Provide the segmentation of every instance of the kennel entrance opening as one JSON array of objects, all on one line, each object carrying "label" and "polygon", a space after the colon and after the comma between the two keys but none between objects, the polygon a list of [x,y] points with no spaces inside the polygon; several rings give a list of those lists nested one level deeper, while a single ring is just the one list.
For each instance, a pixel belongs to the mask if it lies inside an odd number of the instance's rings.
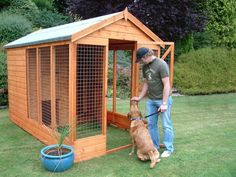
[{"label": "kennel entrance opening", "polygon": [[130,136],[128,130],[131,122],[127,119],[127,113],[129,112],[130,98],[132,94],[132,90],[133,66],[133,54],[135,43],[134,41],[115,40],[109,39],[109,52],[108,67],[107,100],[107,152],[111,152],[116,149],[127,147],[129,146],[131,141]]}]

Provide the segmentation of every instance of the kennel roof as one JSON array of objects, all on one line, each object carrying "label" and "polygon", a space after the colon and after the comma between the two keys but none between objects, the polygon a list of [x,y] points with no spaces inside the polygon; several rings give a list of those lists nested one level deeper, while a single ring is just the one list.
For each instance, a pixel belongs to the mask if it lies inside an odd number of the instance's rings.
[{"label": "kennel roof", "polygon": [[150,30],[145,26],[131,14],[128,12],[127,7],[125,10],[120,12],[102,16],[80,21],[74,22],[67,24],[53,27],[49,28],[43,29],[38,30],[18,39],[5,45],[4,48],[11,48],[27,46],[46,43],[51,42],[58,42],[67,40],[71,40],[74,41],[108,25],[123,18],[126,20],[128,19],[132,22],[137,26],[155,41],[164,42]]}]

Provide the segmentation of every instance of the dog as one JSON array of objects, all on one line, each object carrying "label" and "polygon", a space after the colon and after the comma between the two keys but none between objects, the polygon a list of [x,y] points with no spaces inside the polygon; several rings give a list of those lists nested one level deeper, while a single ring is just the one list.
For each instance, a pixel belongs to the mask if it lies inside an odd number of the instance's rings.
[{"label": "dog", "polygon": [[137,145],[137,154],[138,158],[142,161],[145,161],[149,159],[151,160],[150,168],[154,168],[157,163],[160,162],[160,158],[159,160],[160,155],[158,151],[155,147],[153,143],[150,135],[147,128],[146,123],[147,123],[145,119],[142,118],[142,114],[141,113],[138,109],[138,102],[136,101],[131,101],[130,113],[129,111],[128,116],[128,117],[131,121],[130,130],[130,134],[132,141],[132,149],[129,155],[132,155],[134,152],[135,145]]}]

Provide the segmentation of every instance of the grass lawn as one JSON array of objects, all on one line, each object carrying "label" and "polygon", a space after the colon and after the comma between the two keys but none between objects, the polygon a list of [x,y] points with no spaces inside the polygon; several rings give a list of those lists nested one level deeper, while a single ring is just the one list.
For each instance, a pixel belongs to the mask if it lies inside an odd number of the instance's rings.
[{"label": "grass lawn", "polygon": [[[87,161],[75,164],[71,169],[63,173],[51,173],[44,170],[40,164],[39,151],[44,145],[33,137],[8,120],[8,110],[0,110],[0,142],[1,146],[0,151],[0,176],[21,177],[63,176],[70,177],[153,177],[204,177],[236,177],[236,93],[204,96],[191,96],[173,97],[174,102],[172,112],[172,119],[175,131],[175,151],[170,158],[164,159],[153,169],[149,169],[149,162],[142,162],[137,159],[136,155],[128,156],[130,149],[126,149],[107,155]],[[121,104],[123,106],[129,104]]]}]

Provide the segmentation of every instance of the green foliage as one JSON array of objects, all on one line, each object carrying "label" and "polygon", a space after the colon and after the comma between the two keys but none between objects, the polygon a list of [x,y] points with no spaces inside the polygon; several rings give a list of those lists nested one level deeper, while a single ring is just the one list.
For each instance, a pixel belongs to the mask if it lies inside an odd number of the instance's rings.
[{"label": "green foliage", "polygon": [[0,13],[0,35],[1,33],[0,39],[0,43],[13,41],[23,36],[32,31],[32,26],[30,22],[25,18],[19,15],[15,14],[8,14],[7,12],[4,12]]},{"label": "green foliage", "polygon": [[175,44],[175,55],[176,57],[182,54],[190,52],[192,49],[193,51],[193,34],[190,34],[188,35],[182,39],[178,40]]},{"label": "green foliage", "polygon": [[57,130],[60,134],[59,138],[58,139],[58,147],[61,148],[61,147],[64,142],[66,137],[68,137],[70,130],[70,129],[69,125],[66,125],[62,127],[58,127]]},{"label": "green foliage", "polygon": [[198,94],[206,94],[219,93],[236,92],[236,74],[235,70],[236,66],[236,50],[228,50],[224,48],[218,48],[212,49],[208,48],[204,48],[199,50],[190,52],[191,53],[185,54],[180,56],[177,63],[175,63],[175,67],[174,84],[175,86],[181,93],[193,95]]},{"label": "green foliage", "polygon": [[207,1],[207,8],[209,12],[209,19],[208,23],[207,30],[211,31],[215,34],[217,38],[213,43],[217,46],[225,46],[231,48],[235,48],[236,46],[236,18],[236,5],[235,0],[219,0],[217,1],[213,0],[209,0],[211,1]]},{"label": "green foliage", "polygon": [[194,33],[193,36],[193,48],[196,50],[201,48],[205,48],[211,46],[213,46],[214,41],[217,41],[217,37],[215,33],[214,32],[209,30],[204,30],[206,31]]},{"label": "green foliage", "polygon": [[8,100],[7,89],[8,88],[7,81],[7,68],[6,57],[5,53],[1,52],[0,53],[0,106],[3,105],[7,105]]},{"label": "green foliage", "polygon": [[44,10],[42,9],[53,10],[53,4],[52,0],[32,0],[36,5],[38,8],[39,9]]},{"label": "green foliage", "polygon": [[10,4],[9,0],[0,0],[0,10],[9,6]]},{"label": "green foliage", "polygon": [[44,9],[42,10],[41,10],[35,18],[34,21],[34,25],[38,27],[46,28],[50,27],[64,24],[72,21],[72,18],[68,17],[70,16],[65,16],[57,12],[55,12],[48,10]]},{"label": "green foliage", "polygon": [[11,3],[8,9],[7,9],[9,13],[14,14],[18,14],[23,16],[32,22],[33,22],[35,17],[36,17],[39,12],[38,8],[35,4],[35,3],[30,0],[11,0]]},{"label": "green foliage", "polygon": [[[130,97],[130,93],[131,71],[131,53],[130,51],[118,50],[117,53],[117,66],[116,76],[117,74],[116,82],[117,88],[116,93],[118,98],[128,98]],[[113,92],[112,88],[113,80],[113,54],[110,50],[109,54],[109,58],[108,75],[108,97],[112,97]]]}]

